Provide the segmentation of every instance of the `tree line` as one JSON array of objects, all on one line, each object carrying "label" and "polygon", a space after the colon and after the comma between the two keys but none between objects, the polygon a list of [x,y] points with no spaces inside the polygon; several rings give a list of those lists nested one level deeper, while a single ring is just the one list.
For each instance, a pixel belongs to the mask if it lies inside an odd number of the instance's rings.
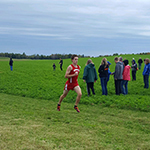
[{"label": "tree line", "polygon": [[[61,59],[59,58],[64,59],[71,58],[72,54],[58,54],[44,55],[35,54],[31,55],[26,55],[25,53],[21,54],[17,53],[0,53],[0,57],[7,57],[17,59]],[[78,57],[81,57],[79,58],[84,57],[91,57],[89,56],[84,56],[84,54],[82,55],[78,55]]]},{"label": "tree line", "polygon": [[[30,55],[26,55],[25,52],[21,54],[19,53],[0,53],[0,57],[7,57],[17,59],[61,59],[59,58],[63,59],[66,59],[71,58],[72,54],[59,54],[43,55],[36,54]],[[97,57],[103,57],[116,56],[120,54],[116,53],[112,54],[114,55],[100,55]],[[150,52],[144,52],[142,53],[138,53],[135,55],[150,55]],[[87,57],[91,57],[89,56],[85,56],[84,54],[82,55],[78,55],[79,58]],[[119,55],[123,55],[125,54],[121,54]]]}]

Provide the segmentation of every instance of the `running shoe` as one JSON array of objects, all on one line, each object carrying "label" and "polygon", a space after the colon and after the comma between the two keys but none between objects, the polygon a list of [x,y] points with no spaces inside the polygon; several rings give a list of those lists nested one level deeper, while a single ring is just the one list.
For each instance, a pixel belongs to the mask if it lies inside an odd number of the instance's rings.
[{"label": "running shoe", "polygon": [[77,106],[74,106],[74,108],[79,114],[80,111]]},{"label": "running shoe", "polygon": [[60,105],[57,105],[57,111],[60,111]]}]

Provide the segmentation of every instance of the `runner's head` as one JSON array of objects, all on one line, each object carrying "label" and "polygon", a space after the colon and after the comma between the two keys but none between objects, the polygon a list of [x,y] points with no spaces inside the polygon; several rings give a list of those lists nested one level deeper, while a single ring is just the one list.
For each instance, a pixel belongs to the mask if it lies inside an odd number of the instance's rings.
[{"label": "runner's head", "polygon": [[74,65],[77,65],[78,60],[78,56],[74,54],[73,56],[72,54],[71,60]]}]

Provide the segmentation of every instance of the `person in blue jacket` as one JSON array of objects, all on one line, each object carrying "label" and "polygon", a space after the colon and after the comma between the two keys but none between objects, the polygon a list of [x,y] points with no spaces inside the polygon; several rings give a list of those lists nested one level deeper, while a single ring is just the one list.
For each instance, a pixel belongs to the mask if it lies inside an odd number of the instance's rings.
[{"label": "person in blue jacket", "polygon": [[149,86],[149,81],[150,67],[150,61],[147,57],[146,59],[144,59],[145,66],[143,72],[144,86],[144,88],[147,88],[148,90]]},{"label": "person in blue jacket", "polygon": [[90,96],[90,88],[92,91],[93,95],[95,95],[94,86],[94,81],[95,83],[97,79],[97,75],[96,71],[95,66],[91,59],[89,59],[86,64],[85,68],[84,69],[83,77],[83,81],[87,83],[87,88],[88,96]]},{"label": "person in blue jacket", "polygon": [[[108,83],[111,73],[109,68],[108,67],[108,76],[107,81]],[[107,62],[109,67],[111,65],[111,64],[108,60]]]}]

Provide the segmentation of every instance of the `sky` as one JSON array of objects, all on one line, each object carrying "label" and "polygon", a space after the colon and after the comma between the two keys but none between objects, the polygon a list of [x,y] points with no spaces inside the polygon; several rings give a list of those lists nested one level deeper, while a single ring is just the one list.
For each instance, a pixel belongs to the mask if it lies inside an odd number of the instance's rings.
[{"label": "sky", "polygon": [[25,52],[28,55],[38,54],[42,55],[61,54],[79,54],[87,56],[111,55],[115,53],[122,54],[128,54],[146,52],[150,52],[150,0],[0,0],[0,52],[17,53],[21,53]]}]

